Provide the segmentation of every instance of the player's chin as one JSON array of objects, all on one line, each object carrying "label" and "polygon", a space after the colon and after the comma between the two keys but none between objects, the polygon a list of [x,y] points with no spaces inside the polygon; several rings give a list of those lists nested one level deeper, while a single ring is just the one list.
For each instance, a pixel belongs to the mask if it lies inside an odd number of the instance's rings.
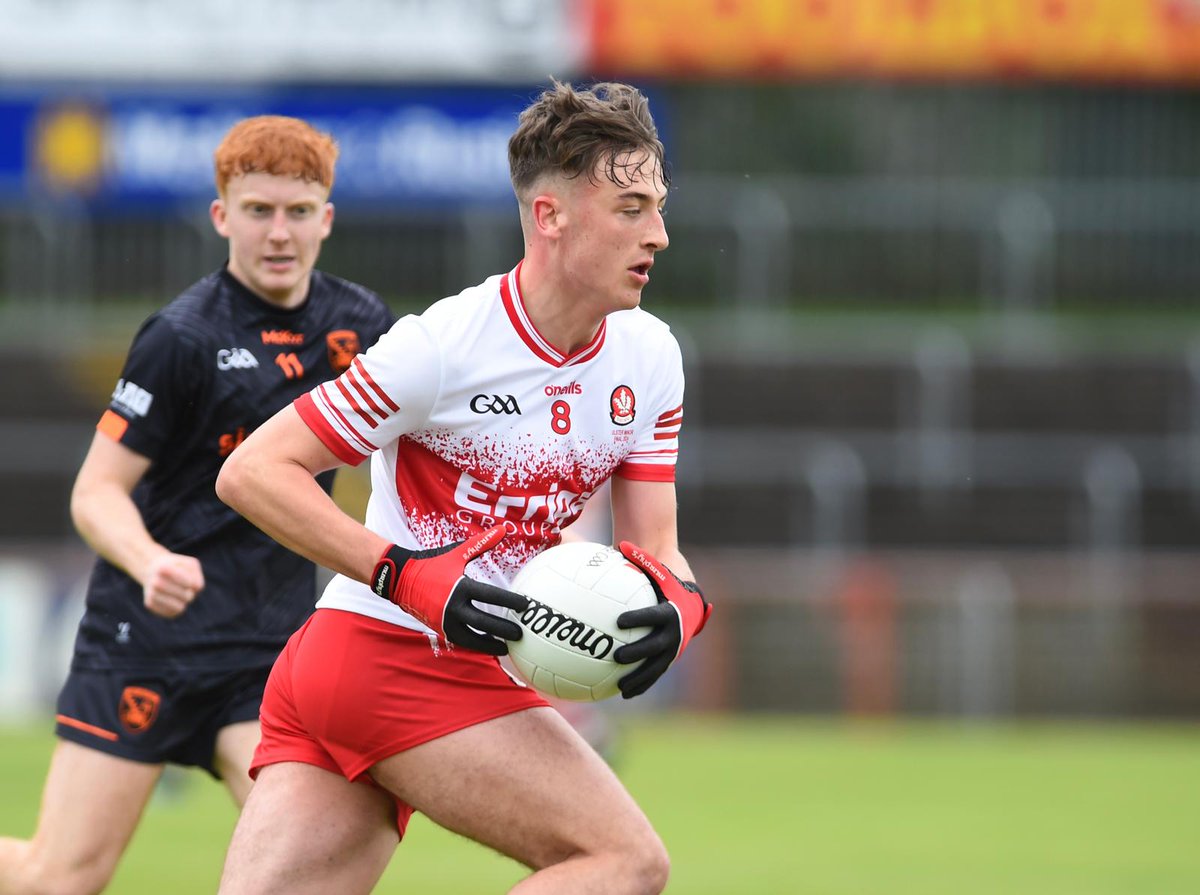
[{"label": "player's chin", "polygon": [[261,280],[264,286],[273,292],[284,293],[290,293],[302,282],[307,279],[309,270],[297,264],[281,269],[268,269],[262,272]]},{"label": "player's chin", "polygon": [[640,305],[642,296],[642,291],[640,287],[633,290],[626,290],[619,294],[616,304],[618,310],[628,310],[636,308]]}]

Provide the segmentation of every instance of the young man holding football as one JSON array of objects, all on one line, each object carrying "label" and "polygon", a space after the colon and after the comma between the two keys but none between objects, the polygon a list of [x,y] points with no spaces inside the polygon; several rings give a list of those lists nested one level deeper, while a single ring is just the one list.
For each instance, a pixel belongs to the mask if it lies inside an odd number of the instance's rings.
[{"label": "young man holding football", "polygon": [[[74,485],[70,509],[78,531],[97,554],[68,677],[56,702],[57,744],[48,773],[37,828],[32,840],[0,839],[0,893],[95,893],[105,888],[167,763],[198,766],[225,783],[239,805],[251,787],[247,769],[259,738],[258,707],[272,663],[290,634],[310,616],[315,595],[315,567],[263,534],[217,499],[213,487],[221,464],[239,442],[281,407],[344,370],[360,347],[370,346],[395,318],[373,292],[313,269],[322,244],[332,228],[333,206],[328,202],[338,149],[331,137],[294,118],[264,116],[242,120],[231,129],[214,154],[217,195],[210,208],[213,226],[228,242],[228,265],[200,280],[147,320],[138,332]],[[317,489],[332,486],[326,474]]]},{"label": "young man holding football", "polygon": [[[622,616],[624,627],[649,626],[653,632],[618,651],[617,660],[632,666],[620,683],[626,698],[643,693],[681,653],[710,612],[677,545],[674,469],[682,411],[683,378],[679,347],[666,326],[637,307],[656,255],[668,245],[662,213],[670,180],[646,98],[626,84],[600,84],[581,91],[556,82],[524,111],[508,146],[525,241],[525,256],[516,268],[402,320],[335,382],[317,387],[271,419],[230,456],[217,483],[218,495],[282,543],[337,572],[311,620],[290,640],[271,674],[261,716],[264,736],[251,767],[257,778],[229,848],[221,889],[224,894],[370,892],[414,810],[533,869],[512,891],[522,893],[658,893],[667,884],[668,856],[650,823],[603,761],[536,692],[510,679],[496,659],[521,632],[503,613],[527,603],[505,587],[526,560],[555,543],[598,487],[611,477],[614,538],[657,587],[661,603]],[[314,475],[371,457],[373,487],[364,527],[341,512],[314,483]]]}]

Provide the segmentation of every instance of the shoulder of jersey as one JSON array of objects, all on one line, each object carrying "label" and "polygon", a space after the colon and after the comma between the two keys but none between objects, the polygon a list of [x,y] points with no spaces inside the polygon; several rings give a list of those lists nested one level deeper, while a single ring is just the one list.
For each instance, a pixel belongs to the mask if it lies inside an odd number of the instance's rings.
[{"label": "shoulder of jersey", "polygon": [[346,279],[314,269],[313,274],[315,287],[319,288],[323,294],[330,295],[339,300],[343,300],[347,295],[352,297],[357,303],[374,306],[385,307],[384,303],[378,294],[372,290],[353,281]]},{"label": "shoulder of jersey", "polygon": [[465,330],[471,327],[472,321],[483,322],[488,316],[488,311],[500,307],[499,286],[501,276],[495,276],[478,285],[467,288],[456,295],[443,298],[429,306],[418,316],[422,323],[432,330]]},{"label": "shoulder of jersey", "polygon": [[157,312],[158,316],[170,325],[175,333],[181,337],[195,341],[202,336],[214,333],[226,316],[215,311],[223,299],[223,286],[219,272],[215,272],[194,283]]}]

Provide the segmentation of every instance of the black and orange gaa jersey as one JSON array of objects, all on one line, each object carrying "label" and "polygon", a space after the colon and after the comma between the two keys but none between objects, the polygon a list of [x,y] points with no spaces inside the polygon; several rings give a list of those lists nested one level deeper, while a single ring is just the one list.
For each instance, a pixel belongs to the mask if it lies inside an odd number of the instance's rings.
[{"label": "black and orange gaa jersey", "polygon": [[[153,538],[173,552],[197,557],[202,565],[206,586],[186,612],[174,619],[162,619],[144,609],[140,585],[106,560],[98,559],[89,584],[85,614],[76,644],[74,665],[82,669],[172,665],[183,668],[255,666],[270,660],[311,612],[316,598],[314,564],[283,548],[218,499],[213,486],[223,460],[256,427],[311,388],[340,374],[391,325],[395,317],[375,293],[355,284],[314,270],[306,302],[288,311],[261,300],[224,269],[202,279],[146,320],[137,334],[98,430],[152,461],[132,495]],[[317,478],[327,491],[332,487],[332,471]]]}]

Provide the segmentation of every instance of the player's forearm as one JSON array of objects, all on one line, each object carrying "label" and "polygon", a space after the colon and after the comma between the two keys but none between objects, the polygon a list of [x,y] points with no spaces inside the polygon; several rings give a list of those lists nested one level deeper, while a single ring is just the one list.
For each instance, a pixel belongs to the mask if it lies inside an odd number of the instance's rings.
[{"label": "player's forearm", "polygon": [[117,483],[100,482],[85,485],[77,484],[71,495],[70,509],[73,522],[80,537],[101,557],[124,571],[141,584],[145,585],[146,571],[154,560],[170,551],[152,538],[136,505],[128,493]]},{"label": "player's forearm", "polygon": [[283,546],[331,570],[365,582],[370,580],[373,569],[389,543],[343,512],[318,484],[310,471],[298,463],[273,457],[257,449],[248,441],[227,459],[215,484],[218,497]]},{"label": "player's forearm", "polygon": [[631,533],[618,531],[613,541],[617,544],[625,540],[630,541],[665,565],[679,578],[686,581],[696,581],[695,576],[679,548],[674,526]]},{"label": "player's forearm", "polygon": [[685,581],[693,581],[697,580],[686,559],[676,546],[673,545],[655,554],[676,576]]}]

